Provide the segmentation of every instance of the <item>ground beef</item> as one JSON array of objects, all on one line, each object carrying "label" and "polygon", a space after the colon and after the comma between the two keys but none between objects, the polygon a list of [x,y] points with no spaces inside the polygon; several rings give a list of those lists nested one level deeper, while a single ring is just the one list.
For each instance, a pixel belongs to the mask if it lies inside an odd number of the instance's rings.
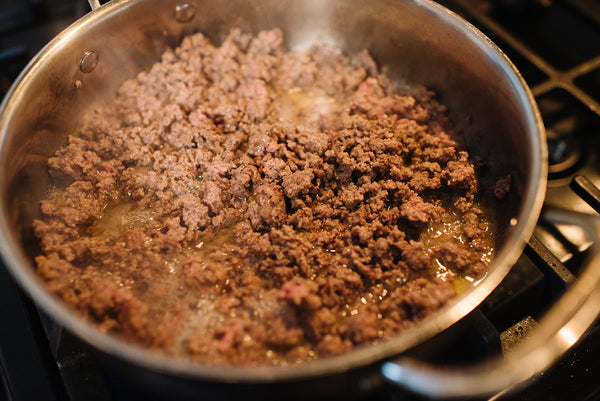
[{"label": "ground beef", "polygon": [[[255,37],[234,29],[218,48],[200,33],[186,38],[177,49],[167,51],[151,69],[121,84],[113,108],[97,110],[91,121],[47,162],[54,184],[41,206],[42,218],[33,222],[42,253],[36,258],[38,272],[54,292],[101,329],[166,354],[187,357],[207,364],[234,365],[289,364],[343,352],[359,344],[378,342],[412,326],[447,303],[465,283],[481,277],[492,251],[489,222],[476,200],[479,180],[462,141],[431,92],[421,88],[402,94],[381,71],[366,50],[351,59],[335,49],[321,46],[302,52],[286,52],[280,30],[263,31]],[[496,196],[503,197],[511,182],[504,178],[496,187]]]}]

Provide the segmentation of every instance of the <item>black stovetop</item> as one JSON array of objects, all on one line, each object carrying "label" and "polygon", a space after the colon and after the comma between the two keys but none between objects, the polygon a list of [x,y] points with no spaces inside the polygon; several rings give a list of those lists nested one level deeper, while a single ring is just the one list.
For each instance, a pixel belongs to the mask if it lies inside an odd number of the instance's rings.
[{"label": "black stovetop", "polygon": [[[600,213],[600,49],[600,0],[444,0],[439,2],[460,14],[490,37],[513,61],[532,89],[546,125],[550,155],[549,180],[546,203],[591,213]],[[40,312],[18,287],[0,264],[0,313],[5,323],[0,327],[0,379],[6,391],[0,391],[0,400],[122,401],[148,399],[147,395],[140,396],[138,389],[131,390],[100,364],[91,350]],[[427,358],[435,361],[462,362],[474,360],[508,349],[527,333],[550,303],[567,288],[570,281],[576,277],[590,244],[581,230],[568,226],[553,226],[541,220],[524,253],[507,277],[491,296],[465,320],[459,339]],[[0,97],[4,95],[19,73],[40,48],[63,29],[89,10],[86,0],[0,0]],[[600,326],[594,326],[578,343],[547,371],[530,381],[526,387],[518,392],[492,398],[499,401],[524,400],[561,400],[586,401],[600,399]],[[397,400],[417,398],[384,386],[381,390],[365,399]]]}]

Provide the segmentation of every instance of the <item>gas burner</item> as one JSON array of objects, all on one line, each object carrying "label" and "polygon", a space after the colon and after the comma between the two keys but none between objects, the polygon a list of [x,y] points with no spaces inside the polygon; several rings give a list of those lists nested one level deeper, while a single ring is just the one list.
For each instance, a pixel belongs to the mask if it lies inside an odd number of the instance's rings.
[{"label": "gas burner", "polygon": [[[590,170],[598,170],[594,155],[590,158],[588,151],[600,145],[600,141],[595,133],[600,129],[600,117],[591,111],[568,91],[561,88],[550,91],[537,97],[538,105],[546,126],[549,155],[549,180],[558,181],[558,185],[564,185],[564,178],[570,177],[583,169]],[[554,181],[550,183],[551,187],[557,185]]]}]

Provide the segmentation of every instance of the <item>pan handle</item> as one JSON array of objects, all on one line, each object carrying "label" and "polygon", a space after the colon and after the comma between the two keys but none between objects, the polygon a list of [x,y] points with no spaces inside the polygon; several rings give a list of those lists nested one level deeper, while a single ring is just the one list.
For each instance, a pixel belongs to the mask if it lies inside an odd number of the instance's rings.
[{"label": "pan handle", "polygon": [[509,391],[533,376],[543,371],[576,342],[596,319],[600,311],[600,216],[552,208],[544,209],[544,218],[557,224],[577,225],[582,227],[593,242],[590,249],[591,254],[587,260],[585,270],[566,292],[543,317],[538,328],[512,352],[504,357],[496,357],[487,361],[464,367],[446,367],[436,366],[404,357],[383,364],[381,368],[383,376],[389,381],[414,392],[430,397],[469,397],[488,396],[505,390]]},{"label": "pan handle", "polygon": [[88,0],[88,2],[92,10],[93,11],[97,9],[102,6],[101,5],[100,0]]}]

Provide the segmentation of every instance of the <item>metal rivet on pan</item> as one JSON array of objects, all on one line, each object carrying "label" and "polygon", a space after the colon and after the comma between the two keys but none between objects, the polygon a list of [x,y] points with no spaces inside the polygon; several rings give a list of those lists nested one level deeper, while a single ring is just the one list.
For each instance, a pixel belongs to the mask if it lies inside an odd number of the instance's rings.
[{"label": "metal rivet on pan", "polygon": [[182,23],[189,22],[195,15],[195,11],[194,6],[186,3],[185,3],[178,5],[175,9],[175,17],[177,21]]},{"label": "metal rivet on pan", "polygon": [[84,73],[89,73],[93,71],[97,65],[98,61],[98,56],[95,52],[91,51],[89,51],[84,53],[83,57],[81,59],[79,67],[80,71]]}]

